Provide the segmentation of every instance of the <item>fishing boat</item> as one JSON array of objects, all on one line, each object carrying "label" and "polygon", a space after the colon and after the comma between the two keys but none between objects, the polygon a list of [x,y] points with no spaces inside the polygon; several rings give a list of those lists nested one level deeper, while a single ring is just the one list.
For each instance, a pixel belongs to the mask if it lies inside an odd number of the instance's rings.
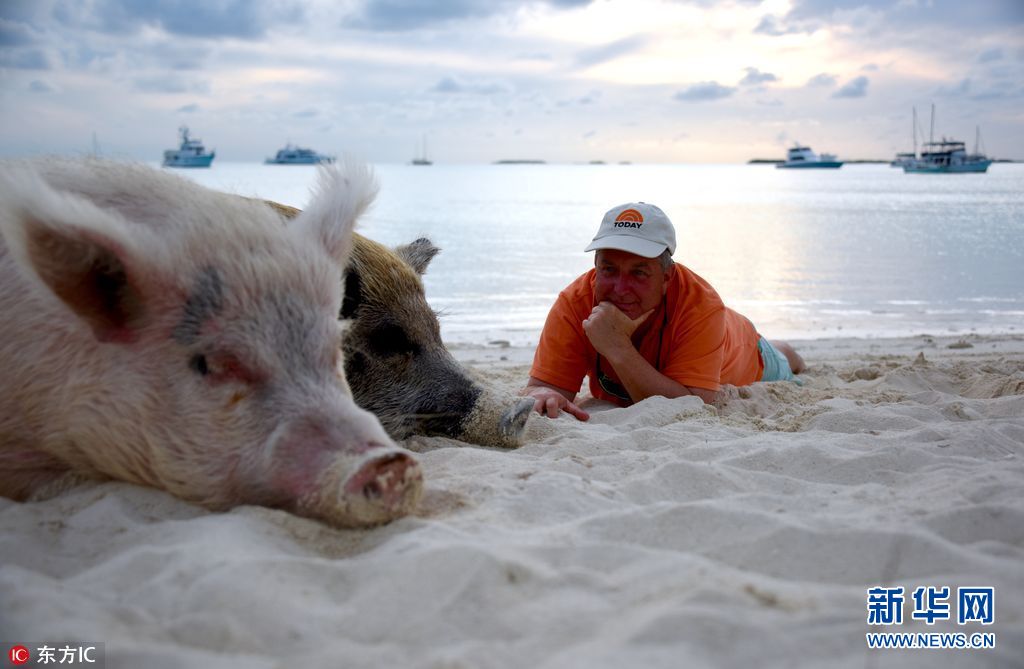
[{"label": "fishing boat", "polygon": [[967,153],[964,142],[944,138],[940,141],[926,143],[919,158],[903,167],[905,173],[985,173],[993,161],[985,156],[976,152],[972,154]]},{"label": "fishing boat", "polygon": [[[976,127],[975,145],[973,153],[968,153],[964,142],[943,137],[940,141],[933,141],[935,110],[933,103],[931,111],[931,124],[929,132],[929,141],[924,143],[920,155],[903,165],[904,173],[929,174],[972,173],[985,173],[993,160],[989,158],[979,151],[981,140],[980,127]],[[916,146],[916,109],[915,111],[915,148]]]},{"label": "fishing boat", "polygon": [[275,157],[266,159],[264,164],[299,165],[306,165],[326,163],[334,163],[335,157],[317,153],[312,149],[295,146],[289,143],[284,148],[277,151]]},{"label": "fishing boat", "polygon": [[163,166],[168,167],[195,168],[209,168],[215,156],[215,151],[207,152],[201,140],[189,137],[189,130],[187,126],[181,126],[179,130],[181,141],[179,149],[164,150]]},{"label": "fishing boat", "polygon": [[818,155],[808,147],[798,145],[788,149],[785,162],[776,164],[776,168],[830,168],[832,169],[839,168],[843,165],[843,161],[837,160],[836,155],[825,153]]}]

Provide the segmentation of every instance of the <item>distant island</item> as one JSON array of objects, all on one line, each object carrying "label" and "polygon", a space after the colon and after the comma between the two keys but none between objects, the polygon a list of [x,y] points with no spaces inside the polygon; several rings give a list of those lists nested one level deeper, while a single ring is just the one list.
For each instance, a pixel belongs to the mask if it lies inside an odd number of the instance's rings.
[{"label": "distant island", "polygon": [[500,164],[504,165],[513,164],[546,164],[546,161],[542,160],[528,159],[504,159],[495,161],[494,164]]}]

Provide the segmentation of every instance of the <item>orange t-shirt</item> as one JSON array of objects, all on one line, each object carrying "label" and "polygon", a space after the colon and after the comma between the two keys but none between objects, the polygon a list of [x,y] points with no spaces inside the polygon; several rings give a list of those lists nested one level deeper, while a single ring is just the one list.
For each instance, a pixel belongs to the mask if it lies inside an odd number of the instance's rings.
[{"label": "orange t-shirt", "polygon": [[[749,385],[761,378],[764,366],[758,350],[759,335],[747,318],[725,306],[714,288],[698,275],[680,264],[674,264],[664,300],[639,329],[640,339],[633,342],[640,354],[662,374],[685,386],[717,391],[723,383],[739,386]],[[560,293],[548,316],[537,347],[530,375],[543,382],[574,392],[580,388],[584,376],[590,376],[590,392],[594,397],[622,405],[624,401],[604,391],[597,380],[597,353],[586,335],[582,324],[594,308],[594,290],[596,270],[592,269],[577,279]],[[600,371],[615,382],[619,380],[609,362],[602,358]]]}]

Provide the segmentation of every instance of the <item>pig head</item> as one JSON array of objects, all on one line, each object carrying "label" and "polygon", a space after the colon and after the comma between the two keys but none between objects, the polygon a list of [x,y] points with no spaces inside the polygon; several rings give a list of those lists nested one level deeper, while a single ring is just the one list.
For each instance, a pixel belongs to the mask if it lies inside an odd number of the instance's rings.
[{"label": "pig head", "polygon": [[[400,441],[414,435],[445,436],[487,446],[512,447],[519,446],[534,401],[498,392],[476,379],[454,359],[442,342],[438,317],[426,300],[422,276],[439,249],[425,237],[393,249],[358,234],[353,234],[353,248],[345,274],[344,297],[339,317],[349,322],[343,342],[345,374],[357,403],[377,416],[391,437]],[[286,218],[299,217],[300,210],[273,202],[265,203]]]},{"label": "pig head", "polygon": [[107,477],[158,487],[216,510],[247,503],[281,507],[339,525],[362,525],[386,521],[412,511],[422,491],[422,475],[413,455],[395,446],[376,418],[353,403],[341,362],[342,329],[336,317],[342,305],[342,270],[351,254],[353,225],[375,196],[377,186],[368,167],[350,164],[321,169],[316,191],[306,210],[289,225],[263,204],[208,190],[186,180],[142,166],[90,160],[49,160],[11,162],[0,167],[0,460],[0,493],[20,500],[68,476]]},{"label": "pig head", "polygon": [[423,238],[393,250],[357,234],[346,274],[341,317],[352,321],[343,344],[345,370],[358,404],[376,414],[392,438],[404,439],[414,434],[447,436],[492,446],[517,446],[532,405],[517,398],[502,396],[472,378],[443,345],[437,316],[427,303],[421,276],[439,249]]}]

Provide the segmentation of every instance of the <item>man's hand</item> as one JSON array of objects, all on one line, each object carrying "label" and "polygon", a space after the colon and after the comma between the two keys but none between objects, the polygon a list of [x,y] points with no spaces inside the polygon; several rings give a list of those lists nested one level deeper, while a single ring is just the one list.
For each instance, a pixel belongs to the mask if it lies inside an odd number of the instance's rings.
[{"label": "man's hand", "polygon": [[632,320],[624,313],[610,302],[604,301],[593,307],[591,314],[582,324],[585,332],[590,341],[598,353],[610,358],[617,352],[621,352],[625,348],[634,349],[631,338],[636,329],[649,317],[653,310],[647,312]]},{"label": "man's hand", "polygon": [[570,398],[566,397],[565,393],[557,389],[543,385],[534,385],[529,385],[520,393],[535,400],[534,410],[539,414],[551,418],[557,418],[562,411],[572,415],[581,421],[589,420],[589,414],[573,403]]}]

